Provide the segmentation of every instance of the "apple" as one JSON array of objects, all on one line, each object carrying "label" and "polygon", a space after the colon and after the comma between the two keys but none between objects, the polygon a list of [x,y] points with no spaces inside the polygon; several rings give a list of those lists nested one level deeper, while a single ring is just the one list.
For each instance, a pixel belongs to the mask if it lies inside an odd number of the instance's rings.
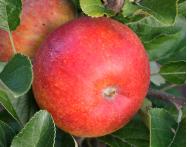
[{"label": "apple", "polygon": [[135,33],[125,25],[112,19],[104,17],[97,18],[81,17],[65,24],[49,35],[38,51],[34,61],[34,74],[33,89],[36,100],[40,108],[48,110],[52,115],[57,126],[72,135],[84,137],[93,137],[102,136],[114,132],[128,123],[138,110],[140,108],[149,87],[150,75],[149,61],[145,50],[141,42]]},{"label": "apple", "polygon": [[[16,50],[21,53],[22,53],[31,57],[33,57],[36,51],[39,47],[41,43],[46,37],[49,33],[53,31],[58,27],[68,21],[73,19],[75,16],[74,9],[69,0],[22,0],[23,6],[21,18],[21,22],[20,24],[15,31],[12,32],[14,42]],[[9,37],[7,32],[0,30],[0,61],[7,61],[13,54],[13,53]]]}]

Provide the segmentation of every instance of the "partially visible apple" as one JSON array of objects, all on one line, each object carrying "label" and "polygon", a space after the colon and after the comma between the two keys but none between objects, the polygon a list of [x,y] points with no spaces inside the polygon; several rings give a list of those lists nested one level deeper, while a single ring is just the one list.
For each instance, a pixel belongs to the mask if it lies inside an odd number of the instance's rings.
[{"label": "partially visible apple", "polygon": [[[61,25],[75,17],[74,9],[69,0],[23,0],[23,8],[21,17],[21,21],[20,25],[16,30],[12,32],[13,38],[17,52],[20,52],[31,57],[33,57],[37,49],[48,34]],[[12,49],[11,45],[10,40],[7,33],[4,31],[0,30],[0,61],[7,61],[12,55]]]},{"label": "partially visible apple", "polygon": [[57,126],[62,129],[76,136],[91,137],[102,136],[113,132],[124,126],[135,114],[141,106],[148,89],[150,77],[149,61],[145,50],[139,39],[134,32],[125,25],[109,18],[102,17],[98,18],[83,17],[65,24],[51,34],[43,44],[37,53],[34,62],[34,75],[33,90],[37,102],[40,107],[49,111],[52,115]]}]

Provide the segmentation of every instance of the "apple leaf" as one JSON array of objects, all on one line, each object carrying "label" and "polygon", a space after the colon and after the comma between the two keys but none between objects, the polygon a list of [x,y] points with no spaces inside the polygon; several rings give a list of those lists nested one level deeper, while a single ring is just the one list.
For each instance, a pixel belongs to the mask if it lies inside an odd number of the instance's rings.
[{"label": "apple leaf", "polygon": [[17,120],[19,123],[19,118],[10,100],[8,96],[4,91],[0,90],[0,102],[9,113],[10,114],[11,114],[13,118]]},{"label": "apple leaf", "polygon": [[19,132],[21,128],[20,124],[18,124],[18,122],[9,114],[11,113],[9,113],[4,109],[0,111],[0,120],[4,122],[9,126],[10,126],[14,133],[14,134],[18,134],[16,133]]},{"label": "apple leaf", "polygon": [[26,94],[16,99],[9,93],[3,92],[5,91],[0,90],[0,102],[9,113],[21,126],[25,124],[34,114],[38,109],[36,104],[31,90]]},{"label": "apple leaf", "polygon": [[145,125],[140,119],[139,117],[136,117],[124,127],[121,129],[109,135],[102,137],[98,138],[103,142],[104,142],[112,147],[130,146],[147,147],[149,146],[149,132],[148,128]]},{"label": "apple leaf", "polygon": [[125,17],[132,15],[138,10],[139,10],[139,7],[133,3],[128,0],[125,0],[124,7],[123,5],[122,11],[122,15]]},{"label": "apple leaf", "polygon": [[186,138],[185,140],[186,136],[185,138],[186,134],[186,118],[184,118],[179,125],[178,130],[176,133],[176,135],[173,141],[174,142],[172,142],[170,147],[185,147],[186,145]]},{"label": "apple leaf", "polygon": [[161,22],[167,25],[170,25],[174,23],[175,22],[175,18],[177,14],[177,0],[141,0],[136,3],[136,4],[145,11],[146,11]]},{"label": "apple leaf", "polygon": [[[161,109],[167,110],[168,113],[173,117],[176,122],[177,122],[179,111],[177,107],[176,109],[176,106],[172,103],[166,102],[168,101],[162,101],[164,100],[153,97],[148,98],[150,99],[154,107],[159,108],[163,108]],[[181,93],[178,93],[178,89],[177,91],[176,87],[174,87],[172,88],[168,90],[167,89],[167,93],[172,94],[175,96],[181,96]],[[182,109],[182,113],[184,114],[185,112],[183,106]],[[171,86],[170,84],[169,86]]]},{"label": "apple leaf", "polygon": [[15,97],[18,97],[26,93],[30,89],[31,85],[33,79],[32,66],[31,62],[29,58],[25,56],[20,54],[16,54],[6,65],[3,70],[0,74],[0,78],[3,83],[4,83],[3,85],[9,89]]},{"label": "apple leaf", "polygon": [[11,143],[12,137],[13,139],[14,134],[12,130],[7,124],[0,120],[0,147],[9,147]]},{"label": "apple leaf", "polygon": [[22,4],[21,0],[0,0],[0,29],[7,30],[5,31],[10,31],[15,30],[18,25],[19,25],[20,21],[20,17],[22,6]]},{"label": "apple leaf", "polygon": [[186,1],[184,1],[178,4],[179,6],[178,7],[178,11],[179,15],[184,16],[182,17],[186,17]]},{"label": "apple leaf", "polygon": [[177,125],[176,121],[174,119],[166,110],[158,108],[154,108],[149,111],[150,117],[150,146],[153,147],[163,147],[170,146],[168,145],[172,142],[174,135],[175,130],[176,132]]},{"label": "apple leaf", "polygon": [[101,142],[105,143],[106,144],[110,147],[132,147],[132,145],[130,144],[128,144],[128,142],[124,140],[122,140],[112,136],[113,135],[110,135],[106,136],[99,138]]},{"label": "apple leaf", "polygon": [[168,82],[177,84],[181,84],[185,83],[186,77],[186,62],[184,61],[172,61],[174,62],[170,62],[166,64],[162,65],[161,70],[160,68],[160,73]]},{"label": "apple leaf", "polygon": [[103,4],[101,0],[80,0],[80,6],[82,10],[86,15],[94,17],[100,17],[105,15],[110,16],[112,16],[116,14],[111,10],[107,9]]},{"label": "apple leaf", "polygon": [[38,112],[37,112],[25,126],[18,134],[19,135],[15,136],[12,142],[11,147],[43,147],[45,146],[54,147],[55,130],[55,126],[53,120],[51,116],[47,111],[43,110],[42,110]]},{"label": "apple leaf", "polygon": [[184,46],[185,46],[185,32],[181,33],[182,32],[177,32],[179,33],[168,35],[163,35],[159,36],[148,42],[144,43],[145,48],[146,48],[149,55],[149,57],[151,61],[155,60],[158,61],[162,61],[166,60],[172,56],[174,54],[178,52],[178,50]]},{"label": "apple leaf", "polygon": [[28,93],[22,96],[21,96],[18,98],[17,99],[13,98],[11,100],[13,106],[19,119],[23,125],[27,123],[29,120],[34,114],[38,109],[38,108],[33,95],[32,91],[31,89]]},{"label": "apple leaf", "polygon": [[7,63],[5,62],[0,62],[0,72],[2,72],[4,68]]},{"label": "apple leaf", "polygon": [[75,139],[74,138],[74,137],[67,133],[57,128],[56,129],[56,136],[55,143],[55,147],[78,147],[78,145]]},{"label": "apple leaf", "polygon": [[143,104],[140,109],[139,112],[139,113],[141,117],[142,122],[143,121],[147,128],[151,128],[150,127],[149,123],[150,125],[149,117],[149,110],[153,107],[152,103],[149,99],[145,98]]},{"label": "apple leaf", "polygon": [[184,7],[179,7],[181,4],[178,6],[178,10],[180,8],[179,15],[180,16],[177,16],[175,20],[175,24],[169,26],[161,23],[154,18],[153,16],[149,16],[141,18],[136,21],[131,21],[127,22],[127,25],[135,31],[140,38],[144,44],[145,47],[148,52],[150,60],[153,61],[155,60],[161,62],[165,62],[169,60],[173,60],[178,59],[178,60],[185,59],[184,53],[186,44],[185,45],[186,29],[186,22],[185,17],[181,14],[183,11]]},{"label": "apple leaf", "polygon": [[143,17],[143,18],[137,21],[129,22],[128,21],[127,25],[134,30],[144,43],[145,42],[149,41],[161,35],[168,34],[166,35],[174,34],[178,32],[184,32],[185,30],[185,18],[181,17],[177,17],[174,25],[167,26],[163,24],[158,21],[153,17],[151,16],[146,16],[148,17]]},{"label": "apple leaf", "polygon": [[158,21],[153,18],[155,17],[149,16],[141,19],[137,21],[129,22],[126,24],[135,31],[142,41],[149,55],[149,59],[152,61],[156,61],[163,62],[163,63],[170,60],[174,60],[179,59],[177,60],[185,59],[185,54],[184,56],[185,48],[186,31],[185,24],[185,18],[181,16],[176,17],[176,21],[174,25],[168,26],[164,25]]}]

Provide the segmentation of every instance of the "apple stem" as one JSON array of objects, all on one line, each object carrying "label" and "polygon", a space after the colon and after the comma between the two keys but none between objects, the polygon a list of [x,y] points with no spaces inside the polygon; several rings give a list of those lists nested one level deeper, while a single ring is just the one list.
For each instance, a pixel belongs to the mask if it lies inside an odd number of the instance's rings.
[{"label": "apple stem", "polygon": [[11,44],[13,50],[13,54],[16,54],[16,51],[13,39],[11,31],[8,31],[9,36]]},{"label": "apple stem", "polygon": [[103,91],[103,96],[110,99],[114,97],[115,96],[117,92],[117,88],[115,87],[109,86],[111,87],[106,87]]}]

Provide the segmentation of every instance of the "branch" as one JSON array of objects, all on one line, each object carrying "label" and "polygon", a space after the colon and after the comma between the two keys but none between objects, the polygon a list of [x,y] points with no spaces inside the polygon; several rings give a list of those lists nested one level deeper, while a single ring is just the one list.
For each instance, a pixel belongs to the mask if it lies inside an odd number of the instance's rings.
[{"label": "branch", "polygon": [[179,109],[186,104],[186,101],[184,97],[179,96],[175,96],[171,94],[161,91],[157,90],[149,89],[147,95],[148,98],[157,98],[161,99],[165,101],[168,101],[176,106],[177,109]]}]

